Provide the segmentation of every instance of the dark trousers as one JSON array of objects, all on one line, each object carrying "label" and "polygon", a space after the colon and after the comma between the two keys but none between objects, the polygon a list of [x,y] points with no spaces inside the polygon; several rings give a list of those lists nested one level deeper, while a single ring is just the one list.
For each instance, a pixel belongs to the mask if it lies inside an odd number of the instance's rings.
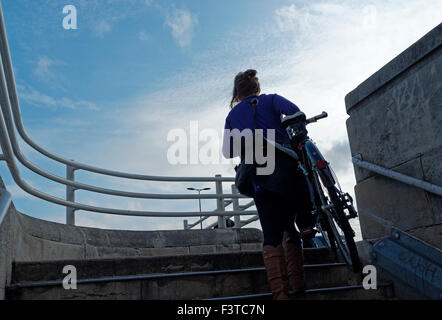
[{"label": "dark trousers", "polygon": [[260,221],[264,237],[264,246],[268,245],[275,246],[282,244],[283,236],[284,232],[294,235],[298,234],[295,225],[295,221],[299,229],[303,229],[308,227],[312,227],[314,223],[311,213],[312,207],[307,184],[302,177],[296,181],[296,188],[293,194],[278,193],[267,190],[260,191],[254,198]]}]

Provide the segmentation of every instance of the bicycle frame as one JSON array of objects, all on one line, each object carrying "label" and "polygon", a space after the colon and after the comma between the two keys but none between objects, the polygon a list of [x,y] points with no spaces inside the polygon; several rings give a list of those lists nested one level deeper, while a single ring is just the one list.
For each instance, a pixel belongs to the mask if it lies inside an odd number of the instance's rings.
[{"label": "bicycle frame", "polygon": [[313,141],[309,139],[304,142],[303,147],[313,169],[320,177],[323,184],[326,188],[334,186],[336,182],[332,175],[327,162],[313,142]]},{"label": "bicycle frame", "polygon": [[334,185],[335,181],[329,170],[319,169],[316,163],[326,161],[320,152],[314,144],[312,140],[308,139],[301,143],[301,150],[299,150],[301,154],[299,165],[300,169],[304,172],[309,189],[310,195],[314,210],[315,220],[317,221],[316,225],[329,247],[334,247],[334,242],[330,240],[328,235],[322,227],[320,221],[322,215],[327,208],[325,206],[326,200],[323,194],[316,191],[321,188],[319,180],[320,178],[324,184],[330,185]]}]

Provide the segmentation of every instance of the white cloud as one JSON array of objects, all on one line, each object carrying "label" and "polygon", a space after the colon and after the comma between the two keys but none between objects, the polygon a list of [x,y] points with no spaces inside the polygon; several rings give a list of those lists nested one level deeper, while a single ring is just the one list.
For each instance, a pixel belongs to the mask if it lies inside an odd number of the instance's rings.
[{"label": "white cloud", "polygon": [[281,31],[285,31],[292,30],[296,28],[305,29],[309,27],[310,23],[310,15],[303,12],[296,7],[297,6],[293,4],[288,6],[284,6],[276,10],[276,20],[279,27]]},{"label": "white cloud", "polygon": [[103,38],[105,34],[111,31],[112,27],[107,21],[103,20],[102,20],[96,24],[94,28],[94,31],[96,35],[102,38]]},{"label": "white cloud", "polygon": [[41,57],[40,57],[37,63],[37,65],[34,71],[37,75],[42,76],[46,76],[50,74],[51,74],[51,72],[50,68],[54,63],[54,61],[45,56]]},{"label": "white cloud", "polygon": [[61,61],[52,59],[46,56],[42,56],[37,59],[36,65],[34,69],[34,74],[40,78],[41,80],[45,80],[46,81],[51,80],[58,77],[54,71],[53,68],[57,66],[61,66],[65,65],[65,63]]},{"label": "white cloud", "polygon": [[138,34],[138,36],[139,40],[144,41],[150,41],[151,39],[148,33],[144,31],[140,31]]},{"label": "white cloud", "polygon": [[[96,20],[96,15],[86,15],[85,20],[92,25],[93,33],[102,39],[107,33],[111,32],[114,26],[120,21],[131,17],[140,11],[140,6],[144,6],[149,7],[154,6],[158,7],[154,1],[155,0],[126,0],[119,3],[107,4],[100,0],[98,1],[88,1],[81,4],[82,7],[95,8],[92,12],[99,11],[100,13],[101,20]],[[148,35],[143,30],[139,35],[140,40],[147,40]]]},{"label": "white cloud", "polygon": [[180,47],[184,47],[190,45],[192,41],[194,27],[198,24],[198,19],[189,10],[185,9],[177,9],[173,8],[172,12],[168,12],[166,16],[166,24],[171,30],[173,37]]},{"label": "white cloud", "polygon": [[17,85],[17,89],[19,93],[19,98],[24,101],[32,105],[40,107],[44,107],[54,109],[60,108],[71,109],[81,109],[94,110],[96,111],[101,109],[94,103],[89,101],[83,100],[77,100],[75,101],[67,97],[55,98],[45,94],[39,91],[34,88],[29,86]]}]

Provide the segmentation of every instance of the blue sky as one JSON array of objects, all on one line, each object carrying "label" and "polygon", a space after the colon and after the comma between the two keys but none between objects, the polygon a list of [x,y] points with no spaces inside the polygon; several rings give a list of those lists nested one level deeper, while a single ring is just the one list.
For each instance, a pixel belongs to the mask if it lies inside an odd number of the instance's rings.
[{"label": "blue sky", "polygon": [[[3,0],[2,2],[25,128],[34,140],[52,152],[85,163],[116,170],[156,175],[196,176],[233,175],[232,165],[201,165],[173,166],[167,163],[167,133],[174,128],[188,129],[190,121],[199,121],[201,128],[222,129],[227,112],[233,78],[237,72],[251,67],[258,70],[264,92],[285,95],[310,116],[327,110],[331,117],[310,130],[311,135],[334,165],[345,189],[353,193],[354,181],[345,127],[344,95],[442,21],[442,0],[425,1],[425,6],[418,0],[357,1],[231,0],[224,1],[94,0]],[[78,212],[77,224],[107,228],[140,229],[172,229],[182,227],[182,219],[150,218],[130,218]],[[135,200],[78,192],[77,200],[89,204],[135,209],[158,210],[196,210],[196,201],[182,201]],[[64,221],[64,208],[27,196],[15,186],[5,165],[0,164],[0,174],[13,194],[16,206],[22,211],[37,217],[60,222]],[[165,184],[123,180],[78,172],[78,180],[97,185],[133,191],[183,193],[188,184]],[[20,166],[23,175],[30,184],[56,196],[64,197],[64,186],[44,180]],[[65,174],[65,167],[50,161],[21,143],[26,156],[41,167],[61,176]],[[62,26],[63,16],[62,10],[65,5],[76,5],[79,29],[66,31]],[[214,209],[214,201],[204,201],[205,209]]]}]

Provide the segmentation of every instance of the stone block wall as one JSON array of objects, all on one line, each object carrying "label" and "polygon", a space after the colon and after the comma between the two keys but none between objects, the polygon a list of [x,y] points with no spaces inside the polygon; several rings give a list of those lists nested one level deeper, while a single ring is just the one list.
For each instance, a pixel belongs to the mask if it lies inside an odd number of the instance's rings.
[{"label": "stone block wall", "polygon": [[[437,185],[442,186],[442,23],[386,65],[346,96],[346,108],[350,118],[346,121],[352,156],[360,154],[363,160]],[[363,239],[373,239],[389,235],[390,226],[395,226],[437,247],[442,249],[442,198],[438,196],[373,173],[355,166],[357,185],[355,189]]]}]

